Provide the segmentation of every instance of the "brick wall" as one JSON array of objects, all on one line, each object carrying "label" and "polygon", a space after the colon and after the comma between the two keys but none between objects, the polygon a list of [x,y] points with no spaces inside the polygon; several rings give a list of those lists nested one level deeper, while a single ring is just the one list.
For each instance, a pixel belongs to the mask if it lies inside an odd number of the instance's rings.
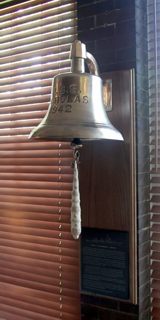
[{"label": "brick wall", "polygon": [[133,305],[112,300],[105,300],[105,304],[100,306],[101,302],[97,299],[82,297],[82,309],[83,319],[92,319],[133,320],[135,319],[146,320],[150,319],[150,289],[149,282],[150,278],[149,269],[149,256],[150,252],[149,231],[150,218],[149,213],[149,128],[148,99],[147,48],[147,31],[146,10],[147,2],[143,0],[101,0],[97,1],[89,0],[78,0],[78,38],[87,44],[87,51],[91,52],[95,57],[98,63],[101,72],[112,71],[122,69],[135,68],[136,80],[136,111],[137,117],[136,121],[137,145],[137,197],[138,201],[137,205],[138,209],[138,271],[139,289],[138,293],[139,305],[139,309]]},{"label": "brick wall", "polygon": [[87,51],[90,51],[96,57],[101,72],[110,71],[126,68],[132,68],[135,64],[136,55],[135,50],[135,12],[134,1],[130,0],[126,1],[122,0],[102,0],[97,1],[89,0],[83,1],[78,0],[78,31],[79,39],[87,44]]},{"label": "brick wall", "polygon": [[159,151],[160,133],[159,127],[160,121],[159,105],[160,89],[159,83],[160,75],[160,67],[159,69],[160,61],[159,49],[160,47],[159,35],[160,17],[160,0],[147,0],[148,6],[147,10],[148,16],[148,43],[149,51],[148,49],[149,57],[148,55],[149,91],[149,98],[150,132],[150,199],[151,221],[151,279],[152,315],[152,319],[156,320],[160,319],[160,251],[160,155]]},{"label": "brick wall", "polygon": [[137,165],[138,189],[137,187],[138,195],[138,227],[139,249],[138,253],[139,289],[139,320],[150,320],[150,193],[150,178],[149,171],[150,173],[149,158],[149,107],[148,84],[148,52],[147,29],[147,0],[135,0],[135,13],[136,45],[136,105],[137,117],[136,121],[137,129]]}]

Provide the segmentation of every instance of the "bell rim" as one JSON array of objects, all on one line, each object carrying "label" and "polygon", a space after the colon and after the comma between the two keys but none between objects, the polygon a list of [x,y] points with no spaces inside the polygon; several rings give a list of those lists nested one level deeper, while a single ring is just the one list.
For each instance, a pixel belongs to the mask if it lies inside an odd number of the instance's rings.
[{"label": "bell rim", "polygon": [[[40,139],[51,140],[51,139],[56,141],[57,139],[60,140],[69,141],[75,138],[78,138],[82,140],[111,140],[124,141],[122,134],[116,129],[111,125],[109,126],[94,126],[89,125],[91,126],[85,126],[83,123],[83,131],[81,125],[68,125],[66,126],[61,124],[59,125],[42,125],[38,128],[35,128],[30,134],[29,139]],[[67,132],[68,131],[67,137],[66,138],[66,133],[63,134],[63,132]]]}]

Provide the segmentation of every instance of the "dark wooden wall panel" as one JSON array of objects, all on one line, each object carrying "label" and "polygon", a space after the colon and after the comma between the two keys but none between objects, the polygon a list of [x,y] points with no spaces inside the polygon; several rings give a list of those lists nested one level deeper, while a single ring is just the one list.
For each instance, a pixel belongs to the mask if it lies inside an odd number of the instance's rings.
[{"label": "dark wooden wall panel", "polygon": [[107,73],[107,78],[112,79],[113,97],[113,110],[108,112],[108,116],[112,122],[121,132],[124,138],[124,142],[118,141],[109,141],[111,140],[93,142],[85,144],[81,152],[80,178],[82,213],[82,222],[83,226],[90,227],[107,228],[105,229],[130,231],[131,219],[131,197],[132,193],[131,186],[132,173],[131,166],[131,132],[132,128],[131,123],[132,95],[131,82],[131,75],[130,71],[118,71],[120,72]]}]

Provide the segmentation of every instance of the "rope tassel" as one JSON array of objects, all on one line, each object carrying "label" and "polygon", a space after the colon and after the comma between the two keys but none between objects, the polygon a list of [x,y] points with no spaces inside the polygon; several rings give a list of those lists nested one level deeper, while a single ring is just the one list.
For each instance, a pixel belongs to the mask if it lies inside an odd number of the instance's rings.
[{"label": "rope tassel", "polygon": [[74,239],[78,239],[81,233],[81,212],[80,201],[79,182],[78,169],[77,162],[75,159],[74,164],[74,169],[73,180],[72,197],[71,216],[71,232]]}]

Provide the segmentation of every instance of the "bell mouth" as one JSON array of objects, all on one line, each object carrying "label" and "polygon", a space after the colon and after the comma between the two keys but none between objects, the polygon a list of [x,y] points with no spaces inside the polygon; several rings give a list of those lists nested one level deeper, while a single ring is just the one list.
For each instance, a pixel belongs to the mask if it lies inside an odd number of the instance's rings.
[{"label": "bell mouth", "polygon": [[90,141],[95,140],[115,140],[122,141],[124,140],[122,134],[117,130],[110,124],[108,126],[100,125],[95,126],[88,125],[88,126],[83,124],[83,128],[81,125],[66,125],[68,126],[62,125],[55,125],[51,124],[53,125],[41,125],[41,126],[34,129],[31,133],[29,137],[29,139],[33,138],[34,139],[52,140],[63,141],[72,141],[73,139],[77,139]]}]

